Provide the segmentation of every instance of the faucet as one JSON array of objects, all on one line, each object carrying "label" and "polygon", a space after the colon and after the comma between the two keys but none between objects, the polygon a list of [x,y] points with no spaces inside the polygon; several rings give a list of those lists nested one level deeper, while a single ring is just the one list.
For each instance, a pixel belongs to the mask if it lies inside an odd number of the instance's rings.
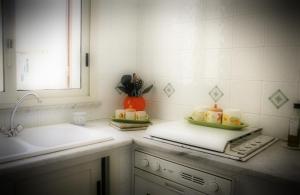
[{"label": "faucet", "polygon": [[15,114],[18,108],[24,100],[25,98],[29,96],[33,96],[37,101],[39,103],[41,103],[42,102],[39,95],[37,93],[33,92],[29,92],[24,95],[17,101],[15,106],[11,113],[10,122],[10,129],[5,132],[4,133],[10,137],[15,136],[21,131],[24,129],[22,125],[18,124],[17,126],[14,126],[14,122]]}]

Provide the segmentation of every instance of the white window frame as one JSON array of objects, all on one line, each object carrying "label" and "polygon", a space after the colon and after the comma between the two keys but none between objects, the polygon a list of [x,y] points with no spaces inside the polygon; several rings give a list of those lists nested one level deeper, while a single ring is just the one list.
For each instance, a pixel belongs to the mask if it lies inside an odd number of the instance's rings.
[{"label": "white window frame", "polygon": [[[43,101],[42,105],[53,105],[70,103],[83,102],[87,102],[94,101],[95,98],[93,96],[90,89],[90,65],[86,66],[86,54],[90,54],[90,26],[91,4],[90,0],[82,0],[82,18],[81,41],[81,89],[71,89],[49,90],[35,90],[41,97]],[[29,91],[17,91],[16,79],[16,53],[14,47],[10,48],[8,42],[12,41],[13,44],[15,39],[14,28],[13,10],[14,5],[12,0],[2,0],[3,10],[10,10],[8,11],[3,11],[3,39],[4,77],[4,91],[0,93],[0,108],[7,108],[12,107],[16,100]],[[36,102],[28,100],[24,105],[27,106],[36,105]]]}]

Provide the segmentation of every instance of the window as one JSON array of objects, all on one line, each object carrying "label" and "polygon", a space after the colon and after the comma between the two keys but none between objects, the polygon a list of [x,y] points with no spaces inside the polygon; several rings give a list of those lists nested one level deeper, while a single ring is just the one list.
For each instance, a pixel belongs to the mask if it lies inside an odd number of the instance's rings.
[{"label": "window", "polygon": [[80,42],[81,38],[81,0],[31,0],[15,0],[15,40],[16,60],[17,82],[17,90],[59,89],[80,88],[80,51],[81,46]]},{"label": "window", "polygon": [[0,89],[4,87],[4,92],[0,96],[0,103],[11,103],[26,90],[34,90],[44,97],[57,98],[59,102],[62,97],[77,97],[84,98],[90,96],[89,85],[89,66],[86,64],[89,51],[90,5],[90,0],[2,0],[2,5],[3,29],[3,67],[0,63]]}]

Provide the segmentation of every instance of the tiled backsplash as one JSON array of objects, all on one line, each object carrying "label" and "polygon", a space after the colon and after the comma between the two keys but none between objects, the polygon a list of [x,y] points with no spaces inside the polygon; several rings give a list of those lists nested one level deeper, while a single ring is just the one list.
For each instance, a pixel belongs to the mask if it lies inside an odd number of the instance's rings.
[{"label": "tiled backsplash", "polygon": [[[33,108],[23,108],[19,109],[15,116],[15,125],[20,124],[25,127],[31,127],[45,125],[49,125],[59,123],[72,122],[72,113],[75,112],[81,111],[87,112],[87,119],[92,120],[96,119],[101,115],[101,111],[99,103],[94,103],[88,103],[84,105],[78,106],[67,106],[63,105],[57,106],[39,107]],[[10,126],[10,118],[11,110],[0,110],[0,127],[9,128]]]},{"label": "tiled backsplash", "polygon": [[[157,0],[141,0],[140,4],[141,10],[139,24],[139,32],[137,64],[140,72],[150,81],[154,82],[155,88],[152,93],[149,109],[151,116],[166,119],[181,119],[192,111],[193,107],[212,105],[215,101],[224,108],[237,108],[242,109],[244,120],[252,126],[260,126],[264,128],[265,133],[286,139],[289,126],[289,118],[293,116],[293,103],[299,99],[300,63],[300,19],[297,13],[280,5],[281,1],[273,0]],[[287,5],[293,1],[282,1]]]}]

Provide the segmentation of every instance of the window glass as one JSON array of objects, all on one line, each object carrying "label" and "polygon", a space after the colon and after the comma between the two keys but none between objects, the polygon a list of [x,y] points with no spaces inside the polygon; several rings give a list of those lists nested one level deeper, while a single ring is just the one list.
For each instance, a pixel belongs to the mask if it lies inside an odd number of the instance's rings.
[{"label": "window glass", "polygon": [[81,0],[15,0],[15,38],[17,81],[17,90],[30,90],[53,89],[60,89],[81,88],[81,66],[80,68],[81,56]]}]

